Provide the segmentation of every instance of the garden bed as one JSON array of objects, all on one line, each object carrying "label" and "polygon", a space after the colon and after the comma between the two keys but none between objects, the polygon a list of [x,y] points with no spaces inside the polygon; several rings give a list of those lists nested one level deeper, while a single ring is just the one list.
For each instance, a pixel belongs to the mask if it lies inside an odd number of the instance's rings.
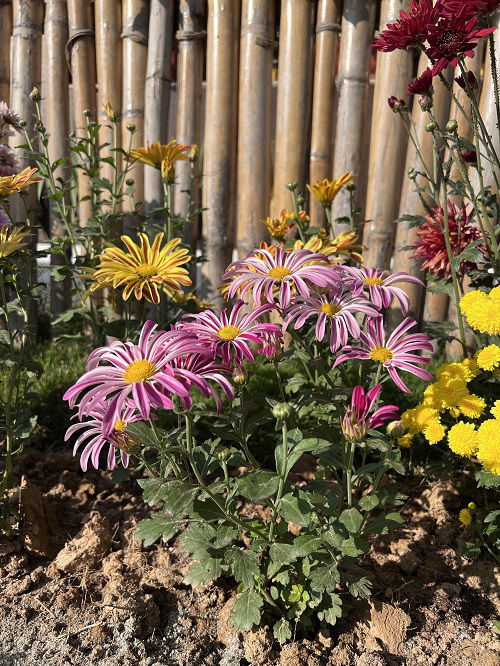
[{"label": "garden bed", "polygon": [[494,666],[500,660],[500,641],[491,621],[500,614],[499,567],[485,557],[472,563],[460,557],[460,547],[468,534],[456,518],[461,504],[457,487],[464,493],[470,480],[465,476],[449,480],[412,477],[398,486],[410,498],[402,512],[408,521],[392,538],[377,536],[364,563],[375,583],[372,602],[354,600],[350,615],[313,640],[297,640],[281,648],[266,629],[237,636],[230,631],[229,617],[233,588],[225,581],[193,589],[182,582],[190,560],[177,540],[144,549],[133,537],[137,521],[149,515],[135,480],[114,484],[109,472],[91,471],[84,475],[69,452],[54,452],[43,457],[27,455],[18,462],[21,470],[32,470],[21,491],[25,533],[0,541],[0,572],[2,592],[0,604],[0,665],[5,666],[99,665],[106,666],[243,665],[318,666],[323,664],[376,666],[403,664],[474,666]]}]

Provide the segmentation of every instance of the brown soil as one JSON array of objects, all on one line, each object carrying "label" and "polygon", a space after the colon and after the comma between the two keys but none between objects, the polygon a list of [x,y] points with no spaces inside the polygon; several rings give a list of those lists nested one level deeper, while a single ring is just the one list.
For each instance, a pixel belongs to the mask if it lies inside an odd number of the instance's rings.
[{"label": "brown soil", "polygon": [[31,472],[13,498],[20,505],[22,517],[18,535],[0,541],[0,666],[235,666],[239,665],[266,666],[394,666],[398,665],[497,666],[500,662],[500,642],[492,623],[500,614],[498,567],[485,558],[470,564],[459,557],[460,545],[467,536],[455,518],[461,502],[454,485],[448,481],[428,482],[409,481],[400,489],[411,497],[404,511],[409,520],[395,538],[377,537],[365,562],[375,582],[373,600],[355,602],[348,617],[311,640],[298,640],[281,648],[273,641],[267,627],[243,636],[232,633],[229,622],[233,592],[230,582],[222,581],[193,590],[182,582],[189,560],[177,541],[145,549],[133,539],[136,522],[148,514],[134,481],[114,485],[109,473],[91,472],[83,475],[67,452],[44,457],[24,457],[22,468]]}]

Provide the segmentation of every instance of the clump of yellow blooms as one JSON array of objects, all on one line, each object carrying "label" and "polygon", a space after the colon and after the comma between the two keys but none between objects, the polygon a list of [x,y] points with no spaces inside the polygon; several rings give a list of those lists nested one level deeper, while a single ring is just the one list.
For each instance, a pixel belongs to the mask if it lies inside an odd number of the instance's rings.
[{"label": "clump of yellow blooms", "polygon": [[335,261],[340,261],[344,258],[351,259],[358,263],[363,263],[363,258],[361,253],[366,247],[358,243],[359,236],[354,231],[347,231],[340,234],[332,239],[327,230],[321,229],[317,234],[310,237],[306,243],[300,240],[296,241],[292,249],[297,250],[306,249],[313,252],[323,254]]},{"label": "clump of yellow blooms", "polygon": [[[478,351],[473,359],[466,359],[461,362],[445,363],[435,373],[436,381],[425,389],[422,402],[414,408],[405,411],[401,416],[401,422],[406,433],[398,439],[399,445],[406,448],[410,446],[414,435],[422,434],[431,445],[445,440],[451,450],[458,455],[467,457],[476,456],[481,462],[485,470],[494,474],[500,475],[500,400],[496,401],[490,410],[492,418],[484,419],[487,415],[487,404],[484,398],[471,392],[468,385],[481,371],[494,372],[500,365],[500,346],[493,344]],[[458,421],[449,427],[450,419]],[[482,419],[480,423],[471,421]]]},{"label": "clump of yellow blooms", "polygon": [[460,301],[460,308],[466,319],[470,327],[477,331],[491,335],[500,334],[500,286],[492,289],[488,294],[482,291],[473,291],[465,294]]},{"label": "clump of yellow blooms", "polygon": [[471,512],[466,508],[465,508],[460,511],[459,515],[459,519],[462,524],[466,526],[470,525],[471,524],[473,520]]}]

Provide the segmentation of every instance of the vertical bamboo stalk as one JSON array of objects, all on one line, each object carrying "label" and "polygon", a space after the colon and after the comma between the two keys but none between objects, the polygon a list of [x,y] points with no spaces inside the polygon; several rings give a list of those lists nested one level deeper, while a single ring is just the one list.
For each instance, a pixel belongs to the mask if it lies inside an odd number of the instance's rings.
[{"label": "vertical bamboo stalk", "polygon": [[290,194],[285,185],[293,180],[303,187],[306,174],[306,163],[309,117],[311,40],[312,34],[311,5],[309,0],[282,0],[281,7],[276,122],[277,127],[275,147],[275,158],[272,201],[271,205],[272,217],[278,217],[281,210],[290,207]]},{"label": "vertical bamboo stalk", "polygon": [[10,1],[0,3],[0,101],[8,102],[9,98],[10,62],[10,43],[12,31],[12,5]]},{"label": "vertical bamboo stalk", "polygon": [[[416,241],[416,227],[411,228],[407,222],[400,222],[397,226],[393,267],[393,272],[402,271],[421,277],[420,261],[411,257],[413,250],[406,251],[402,249]],[[415,103],[412,115],[423,158],[428,166],[432,165],[433,157],[432,134],[424,130],[429,121],[429,116],[421,110],[420,105]],[[423,215],[425,210],[415,188],[416,183],[422,186],[426,183],[419,176],[415,182],[406,177],[403,182],[399,214]],[[449,117],[450,99],[449,94],[441,83],[437,83],[435,87],[433,110],[437,121],[440,125],[444,125]],[[409,294],[411,306],[411,315],[418,320],[424,295],[421,286],[404,283],[402,287]],[[422,171],[422,165],[412,142],[409,142],[406,157],[405,174],[411,169]],[[419,65],[419,75],[428,65],[428,60],[424,53],[420,58]],[[393,322],[400,318],[397,308],[392,311]],[[445,74],[449,77],[453,71],[449,70]]]},{"label": "vertical bamboo stalk", "polygon": [[[45,59],[45,75],[42,94],[46,101],[44,114],[47,131],[50,136],[48,148],[50,160],[53,162],[69,154],[69,106],[68,91],[69,79],[68,70],[65,54],[65,49],[68,38],[68,23],[67,4],[66,0],[46,0],[45,5],[44,39]],[[50,285],[51,312],[56,315],[69,306],[70,298],[70,287],[69,280],[57,281],[52,279]],[[52,239],[65,235],[64,225],[57,211],[56,203],[52,201],[49,203],[50,213],[50,235]],[[52,255],[51,260],[54,265],[62,265],[66,263],[64,257],[57,255]],[[64,168],[58,167],[54,172],[54,178],[66,177]]]},{"label": "vertical bamboo stalk", "polygon": [[[120,113],[122,104],[121,77],[122,73],[121,42],[120,36],[121,28],[121,4],[115,0],[95,0],[96,54],[97,77],[98,87],[98,102],[97,117],[101,127],[99,138],[100,144],[110,144],[101,154],[104,158],[112,155],[118,168],[121,164],[121,153],[110,153],[113,140],[109,120],[103,107],[108,103],[116,113]],[[103,162],[102,169],[102,177],[112,182],[114,173],[113,167]]]},{"label": "vertical bamboo stalk", "polygon": [[[122,141],[124,149],[128,150],[131,135],[126,125],[132,125],[136,128],[132,138],[131,148],[139,147],[144,145],[144,98],[148,43],[149,4],[148,0],[123,0],[122,11],[123,24],[122,37],[123,72],[122,111]],[[144,201],[144,169],[142,164],[136,164],[133,169],[132,174],[135,184],[135,202]]]},{"label": "vertical bamboo stalk", "polygon": [[[171,58],[173,23],[173,0],[151,0],[149,26],[149,34],[145,90],[144,141],[151,143],[159,141],[163,144],[167,143],[169,132],[168,122],[169,114],[171,78]],[[146,209],[151,209],[162,205],[163,199],[163,188],[160,171],[155,169],[146,169],[144,187]]]},{"label": "vertical bamboo stalk", "polygon": [[236,247],[240,255],[255,247],[264,236],[265,227],[260,223],[268,214],[269,207],[271,164],[271,140],[270,133],[271,111],[273,41],[274,31],[274,5],[264,0],[243,0],[241,25],[239,87],[238,127],[237,210]]},{"label": "vertical bamboo stalk", "polygon": [[[79,0],[68,0],[68,12],[69,34],[67,49],[70,60],[71,74],[73,89],[73,104],[74,124],[77,134],[81,135],[86,124],[84,111],[89,110],[94,120],[96,116],[96,76],[95,53],[95,39],[93,23],[92,7],[90,3]],[[90,200],[81,201],[90,194],[88,181],[81,173],[78,178],[78,185],[80,202],[79,207],[80,224],[84,226],[86,221],[92,214],[92,206]]]},{"label": "vertical bamboo stalk", "polygon": [[[320,0],[317,11],[312,117],[311,149],[310,158],[310,183],[330,177],[331,168],[332,117],[333,113],[335,77],[337,61],[340,26],[341,0]],[[311,198],[310,207],[311,225],[321,227],[325,225],[326,217],[324,209],[315,199]]]},{"label": "vertical bamboo stalk", "polygon": [[[368,247],[365,258],[367,267],[388,268],[392,254],[393,242],[396,226],[394,222],[398,215],[407,139],[407,134],[398,117],[392,112],[387,101],[390,95],[405,99],[407,95],[407,86],[411,78],[412,66],[412,53],[402,50],[397,50],[391,53],[381,53],[377,55],[374,99],[373,104],[367,193],[365,211],[365,218],[370,221],[365,232],[365,243]],[[408,0],[383,0],[381,8],[380,30],[384,30],[388,23],[393,23],[398,19],[400,10],[407,10],[410,4]]]},{"label": "vertical bamboo stalk", "polygon": [[[345,0],[343,8],[339,66],[337,85],[339,96],[333,173],[335,178],[347,171],[359,174],[361,167],[361,158],[363,145],[363,131],[365,110],[369,84],[369,66],[376,8],[376,0]],[[335,199],[332,208],[333,218],[350,217],[349,197],[341,195]],[[334,226],[336,234],[347,229],[349,225],[339,224]],[[357,190],[354,197],[356,208],[361,204],[359,191]]]},{"label": "vertical bamboo stalk", "polygon": [[233,158],[236,139],[234,121],[237,112],[234,85],[235,69],[237,65],[234,56],[235,43],[239,38],[239,13],[235,3],[228,0],[209,0],[208,7],[205,120],[203,207],[207,209],[203,213],[203,243],[207,260],[203,266],[204,294],[212,298],[217,297],[217,289],[224,271],[232,256],[233,226],[231,181],[235,166]]},{"label": "vertical bamboo stalk", "polygon": [[[203,0],[181,0],[179,7],[179,29],[175,36],[178,42],[177,75],[177,100],[176,137],[178,142],[185,145],[200,145],[202,140],[202,87],[205,39],[205,4]],[[174,208],[177,215],[186,218],[190,213],[190,197],[188,191],[191,187],[191,162],[181,161],[176,166],[176,181],[174,195],[175,199]],[[199,203],[199,183],[195,181],[191,195],[195,208]],[[196,244],[197,230],[194,225],[188,233],[192,245]]]}]

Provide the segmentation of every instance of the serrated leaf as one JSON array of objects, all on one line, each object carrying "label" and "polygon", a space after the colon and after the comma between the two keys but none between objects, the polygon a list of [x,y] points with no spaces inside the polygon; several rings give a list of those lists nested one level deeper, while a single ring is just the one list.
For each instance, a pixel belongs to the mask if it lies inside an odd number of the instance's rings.
[{"label": "serrated leaf", "polygon": [[224,559],[227,564],[231,566],[233,576],[238,582],[242,582],[246,585],[252,585],[254,577],[259,576],[258,556],[257,553],[235,546],[226,552]]},{"label": "serrated leaf", "polygon": [[342,617],[342,598],[337,594],[331,593],[323,597],[322,610],[317,613],[319,619],[332,625],[336,624],[338,618]]},{"label": "serrated leaf", "polygon": [[276,622],[273,627],[273,634],[276,639],[282,644],[289,640],[292,636],[291,625],[287,619],[283,617]]},{"label": "serrated leaf", "polygon": [[320,549],[323,542],[321,537],[314,536],[310,535],[299,535],[294,539],[293,550],[294,553],[297,558],[302,558],[306,557],[315,551]]},{"label": "serrated leaf", "polygon": [[342,512],[339,517],[339,522],[343,524],[349,532],[354,534],[358,532],[363,522],[363,515],[354,507],[349,508],[351,509],[347,509]]},{"label": "serrated leaf", "polygon": [[[196,498],[193,502],[193,511],[195,515],[205,520],[218,520],[226,517],[225,513],[211,497],[204,499]],[[220,499],[222,504],[224,503],[224,499],[221,495]]]},{"label": "serrated leaf", "polygon": [[371,587],[372,585],[369,579],[363,576],[359,577],[347,577],[347,586],[351,594],[356,598],[369,598],[371,595]]},{"label": "serrated leaf", "polygon": [[163,513],[162,512],[158,512],[148,519],[144,519],[139,522],[134,537],[137,540],[143,540],[144,546],[146,547],[151,545],[161,537],[167,540],[173,536],[177,531],[179,527],[178,521],[174,521]]},{"label": "serrated leaf", "polygon": [[278,507],[279,514],[286,520],[301,526],[308,526],[311,521],[311,512],[314,508],[301,491],[293,491],[293,493],[288,493],[282,497]]},{"label": "serrated leaf", "polygon": [[317,591],[328,591],[334,589],[340,578],[336,565],[334,562],[317,567],[310,572],[309,577],[311,589]]},{"label": "serrated leaf", "polygon": [[212,581],[220,576],[222,571],[221,560],[213,557],[208,557],[201,561],[195,561],[190,564],[188,571],[184,579],[185,583],[190,585],[194,588]]},{"label": "serrated leaf", "polygon": [[364,541],[358,537],[351,537],[343,541],[340,547],[341,553],[347,557],[356,557],[367,552],[369,548],[368,544]]},{"label": "serrated leaf", "polygon": [[488,472],[481,471],[481,472],[478,476],[478,486],[486,488],[493,488],[500,487],[500,475],[496,475]]},{"label": "serrated leaf", "polygon": [[199,557],[207,551],[212,545],[212,543],[217,534],[216,530],[211,526],[192,523],[188,528],[180,537],[180,540],[183,545],[185,550],[190,553],[195,557]]},{"label": "serrated leaf", "polygon": [[252,501],[261,501],[266,499],[275,494],[278,489],[279,483],[279,478],[275,473],[269,470],[256,470],[247,473],[238,478],[236,482],[238,494]]},{"label": "serrated leaf", "polygon": [[243,631],[250,631],[254,625],[259,625],[261,617],[260,609],[263,603],[262,597],[252,588],[248,588],[236,597],[233,605],[232,614],[232,626],[236,629]]}]

